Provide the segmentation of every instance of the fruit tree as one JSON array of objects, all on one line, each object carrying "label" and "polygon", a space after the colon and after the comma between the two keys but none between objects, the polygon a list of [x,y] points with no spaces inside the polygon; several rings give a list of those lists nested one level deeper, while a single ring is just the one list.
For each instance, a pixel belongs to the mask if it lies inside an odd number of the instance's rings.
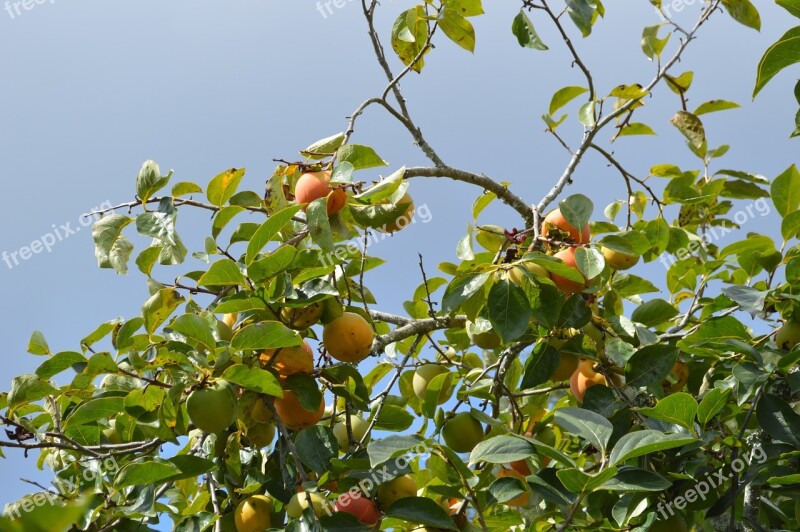
[{"label": "fruit tree", "polygon": [[[542,193],[449,164],[423,134],[400,85],[423,71],[429,58],[448,41],[471,52],[477,44],[472,18],[483,14],[482,0],[427,0],[413,7],[361,0],[367,37],[387,84],[350,113],[342,131],[282,157],[264,190],[242,190],[243,169],[227,169],[203,184],[179,180],[147,160],[136,177],[134,198],[102,212],[92,231],[99,266],[122,274],[135,267],[147,282],[140,315],[105,322],[77,343],[74,351],[52,352],[42,332],[33,332],[28,351],[41,360],[35,373],[16,376],[0,400],[5,437],[0,440],[0,457],[34,457],[74,490],[36,493],[7,507],[0,524],[2,531],[75,530],[402,530],[798,530],[800,485],[800,245],[800,172],[794,165],[768,180],[753,169],[730,169],[720,162],[730,147],[715,144],[704,124],[739,104],[718,98],[690,106],[693,84],[714,82],[680,67],[707,24],[740,24],[760,30],[760,13],[750,0],[699,1],[693,24],[676,23],[664,1],[650,0],[662,22],[644,27],[638,47],[653,69],[649,79],[599,80],[581,54],[608,8],[599,0],[521,0],[508,40],[535,55],[563,46],[581,83],[563,87],[542,105],[546,134],[564,165]],[[401,238],[420,204],[413,187],[417,178],[438,178],[444,190],[451,180],[475,186],[469,233],[457,242],[436,243],[456,250],[457,261],[431,266],[420,256],[418,289],[393,301],[378,301],[365,283],[365,272],[385,265],[368,246],[372,233]],[[685,136],[685,148],[662,139],[664,153],[686,148],[695,163],[689,168],[658,160],[644,176],[632,172],[611,146],[633,136],[655,134],[642,109],[654,98],[664,99],[674,112],[660,118]],[[388,113],[430,161],[430,166],[390,167],[359,134],[359,120],[368,110]],[[738,65],[759,92],[778,72],[800,60],[800,28],[793,28],[766,52],[760,65]],[[581,190],[576,171],[597,160],[614,170],[618,201],[599,209]],[[211,218],[204,246],[189,253],[177,233],[179,213],[187,208],[207,211]],[[782,221],[768,235],[742,229],[739,214],[769,207]],[[487,220],[487,205],[507,207],[508,220]],[[376,25],[377,10],[396,11],[392,28]],[[789,14],[800,17],[800,0],[776,0]],[[738,236],[718,247],[713,232],[724,229]],[[153,239],[134,253],[131,231]],[[662,279],[639,273],[645,268],[666,273]],[[544,26],[563,42],[539,37]]]}]

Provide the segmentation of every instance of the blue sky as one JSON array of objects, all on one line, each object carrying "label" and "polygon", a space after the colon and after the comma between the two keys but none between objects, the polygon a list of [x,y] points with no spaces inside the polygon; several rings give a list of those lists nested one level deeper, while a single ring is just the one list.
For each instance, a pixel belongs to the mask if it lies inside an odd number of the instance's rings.
[{"label": "blue sky", "polygon": [[[0,174],[5,201],[0,214],[0,251],[14,252],[69,222],[76,229],[81,214],[109,200],[114,203],[133,200],[135,175],[145,159],[156,159],[164,170],[175,169],[175,179],[203,183],[224,169],[244,166],[248,171],[243,185],[259,192],[275,165],[272,157],[293,159],[308,143],[346,129],[346,117],[365,99],[380,93],[386,83],[371,51],[358,2],[350,1],[324,18],[311,0],[244,1],[224,3],[203,1],[73,2],[54,0],[14,16],[0,10],[0,38],[5,76],[0,91]],[[474,20],[479,41],[474,56],[441,38],[422,76],[410,75],[402,85],[413,115],[432,145],[449,164],[511,182],[512,189],[529,201],[538,201],[563,170],[568,158],[539,120],[556,89],[584,83],[555,34],[543,19],[534,20],[550,52],[521,49],[509,30],[519,2],[486,3],[487,14]],[[78,349],[77,341],[105,320],[136,316],[147,295],[144,276],[135,271],[124,277],[96,267],[90,231],[86,228],[10,269],[0,261],[0,285],[5,293],[0,324],[4,346],[0,368],[0,388],[7,390],[14,375],[32,372],[41,361],[24,353],[31,330],[42,329],[54,351]],[[759,3],[764,24],[760,35],[717,13],[675,71],[695,70],[690,107],[716,97],[739,102],[743,108],[706,117],[711,145],[731,144],[731,152],[715,167],[743,169],[773,178],[795,161],[797,141],[787,140],[796,107],[791,91],[796,78],[785,72],[751,102],[755,68],[762,52],[796,21],[771,3]],[[428,205],[432,218],[374,246],[372,253],[390,262],[367,277],[381,309],[397,312],[419,282],[417,251],[423,254],[430,275],[440,261],[455,261],[455,245],[471,219],[471,204],[480,191],[465,184],[419,179],[410,184],[416,203]],[[573,35],[603,94],[618,84],[648,83],[655,69],[638,48],[642,27],[660,22],[648,1],[607,6],[607,15],[587,42]],[[693,169],[697,164],[668,120],[680,106],[676,96],[661,87],[641,115],[660,136],[622,139],[613,146],[621,161],[636,175],[645,175],[652,165],[669,162]],[[361,179],[370,180],[404,166],[428,164],[402,128],[374,107],[360,120],[353,142],[372,145],[392,165],[385,170],[363,172]],[[571,192],[581,192],[595,200],[597,220],[606,204],[625,194],[624,182],[592,154],[577,171]],[[48,481],[49,475],[37,471],[35,459],[10,450],[1,465],[0,506],[30,491],[18,477]],[[189,249],[198,249],[209,228],[208,215],[182,212],[178,228]],[[499,205],[486,211],[481,221],[509,227],[522,225],[514,212]],[[385,0],[377,25],[384,37],[407,2]],[[744,230],[775,233],[778,219],[773,215],[750,220]],[[640,267],[639,274],[663,283],[664,268],[657,263]],[[676,17],[687,23],[699,14],[701,2],[694,2]],[[581,131],[569,122],[560,133],[575,144]],[[159,270],[160,279],[174,279],[176,270]]]}]

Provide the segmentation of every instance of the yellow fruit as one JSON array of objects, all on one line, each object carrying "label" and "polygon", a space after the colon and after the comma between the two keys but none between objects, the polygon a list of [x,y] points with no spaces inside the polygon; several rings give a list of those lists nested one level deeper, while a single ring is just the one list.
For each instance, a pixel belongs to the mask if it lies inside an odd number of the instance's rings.
[{"label": "yellow fruit", "polygon": [[550,273],[543,267],[537,263],[526,261],[515,265],[510,271],[509,269],[508,278],[517,285],[522,285],[523,279],[527,277],[523,271],[523,268],[534,276],[548,278]]},{"label": "yellow fruit", "polygon": [[274,421],[274,416],[265,399],[262,396],[255,399],[251,408],[250,416],[251,420],[257,423],[268,423]]},{"label": "yellow fruit", "polygon": [[254,448],[262,448],[268,446],[274,439],[276,431],[275,425],[271,423],[257,423],[247,428],[247,438]]},{"label": "yellow fruit", "polygon": [[285,307],[281,309],[281,319],[290,327],[297,330],[304,330],[318,323],[322,315],[324,308],[323,302],[316,302],[302,308],[297,308]]},{"label": "yellow fruit", "polygon": [[561,381],[569,379],[578,367],[579,359],[576,355],[570,353],[562,352],[560,354],[560,361],[550,380],[555,381]]},{"label": "yellow fruit", "polygon": [[220,433],[235,421],[237,413],[237,403],[235,394],[231,385],[225,381],[218,381],[210,387],[195,390],[189,395],[186,405],[188,414],[191,421],[197,428],[207,433]]},{"label": "yellow fruit", "polygon": [[264,495],[254,495],[240,502],[235,511],[234,520],[238,532],[261,532],[272,527],[271,516],[273,508],[272,500],[268,497]]},{"label": "yellow fruit", "polygon": [[478,347],[485,350],[490,350],[499,348],[502,344],[501,338],[491,329],[485,332],[477,333],[473,331],[473,325],[471,322],[467,322],[466,327],[467,334],[473,344]]},{"label": "yellow fruit", "polygon": [[119,444],[123,443],[122,439],[119,433],[116,429],[116,419],[109,419],[109,427],[102,430],[102,433],[106,438],[110,444]]},{"label": "yellow fruit", "polygon": [[[426,364],[417,368],[412,379],[412,383],[415,394],[420,399],[424,400],[431,381],[437,376],[449,372],[446,368],[437,364]],[[440,405],[447,401],[450,395],[449,382],[446,382],[444,387],[440,389],[436,405]]]},{"label": "yellow fruit", "polygon": [[570,379],[570,390],[572,394],[578,402],[583,402],[586,390],[591,387],[598,384],[609,385],[603,374],[594,371],[594,366],[595,362],[591,360],[581,360],[577,368]]},{"label": "yellow fruit", "polygon": [[631,268],[639,262],[639,256],[631,255],[602,246],[601,247],[601,251],[609,267],[616,270],[626,270]]},{"label": "yellow fruit", "polygon": [[[341,416],[333,427],[332,431],[339,445],[340,451],[347,452],[350,448],[350,442],[347,431],[347,425],[344,416]],[[354,441],[359,442],[365,435],[369,427],[369,423],[359,416],[351,415],[350,420],[351,430]]]},{"label": "yellow fruit", "polygon": [[329,513],[325,510],[329,505],[328,501],[318,493],[314,492],[306,492],[302,491],[293,495],[286,507],[286,513],[288,516],[296,519],[301,517],[304,510],[309,507],[309,500],[314,513],[317,517],[323,517]]},{"label": "yellow fruit", "polygon": [[298,374],[305,374],[309,375],[313,374],[314,368],[314,361],[313,350],[307,342],[303,342],[300,346],[282,348],[279,350],[271,349],[263,352],[259,357],[262,368],[270,367],[277,371],[280,377],[284,379],[291,375]]},{"label": "yellow fruit", "polygon": [[319,407],[316,411],[309,411],[304,408],[295,393],[284,389],[284,398],[275,398],[274,405],[275,409],[285,426],[291,429],[298,430],[304,429],[312,426],[318,423],[323,416],[325,407],[324,397],[321,399]]},{"label": "yellow fruit", "polygon": [[415,480],[409,475],[404,475],[379,485],[377,489],[377,499],[381,507],[384,511],[391,507],[393,503],[402,498],[416,496],[418,488]]},{"label": "yellow fruit", "polygon": [[382,229],[384,232],[393,233],[399,231],[411,224],[415,207],[411,196],[406,192],[399,202],[397,204],[398,206],[407,205],[406,211],[392,222],[386,224]]},{"label": "yellow fruit", "polygon": [[235,313],[228,313],[223,315],[222,322],[226,324],[229,328],[233,329],[234,326],[238,320],[238,315]]},{"label": "yellow fruit", "polygon": [[678,391],[684,387],[688,381],[689,375],[689,369],[687,364],[679,360],[675,362],[669,377],[662,382],[662,387],[665,393],[673,393]]},{"label": "yellow fruit", "polygon": [[323,343],[329,355],[338,360],[344,362],[357,363],[367,357],[371,351],[374,336],[374,332],[371,326],[361,315],[351,312],[344,312],[341,316],[325,326],[323,332]]},{"label": "yellow fruit", "polygon": [[800,341],[800,323],[792,320],[786,322],[778,329],[775,340],[779,348],[788,350],[792,350]]},{"label": "yellow fruit", "polygon": [[477,444],[484,440],[484,431],[480,422],[478,421],[467,412],[461,412],[446,422],[442,428],[441,434],[447,446],[454,451],[460,453],[464,453],[471,452]]}]

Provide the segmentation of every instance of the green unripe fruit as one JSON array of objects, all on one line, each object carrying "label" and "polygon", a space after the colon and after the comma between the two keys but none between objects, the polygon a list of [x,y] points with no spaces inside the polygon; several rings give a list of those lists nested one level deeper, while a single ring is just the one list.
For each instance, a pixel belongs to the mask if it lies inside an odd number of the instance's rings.
[{"label": "green unripe fruit", "polygon": [[235,421],[237,413],[237,403],[235,393],[232,386],[226,381],[218,381],[210,387],[194,390],[190,395],[186,404],[189,417],[195,427],[207,433],[220,433]]}]

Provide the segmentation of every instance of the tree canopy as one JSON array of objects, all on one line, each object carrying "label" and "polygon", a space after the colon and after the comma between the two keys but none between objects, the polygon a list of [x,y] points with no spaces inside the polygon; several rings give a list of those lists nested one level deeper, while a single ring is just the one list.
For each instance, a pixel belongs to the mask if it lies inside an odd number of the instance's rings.
[{"label": "tree canopy", "polygon": [[[528,197],[508,182],[447,164],[424,135],[400,84],[425,69],[425,59],[447,40],[472,53],[477,43],[471,19],[484,14],[481,0],[429,0],[410,8],[358,1],[386,86],[351,112],[343,130],[284,157],[262,190],[243,190],[244,169],[231,168],[200,184],[146,160],[134,182],[133,198],[97,212],[92,234],[99,268],[147,277],[140,315],[103,322],[70,351],[52,352],[42,332],[33,332],[27,350],[40,361],[34,373],[17,376],[0,396],[1,458],[32,457],[54,472],[54,484],[8,505],[0,519],[1,530],[178,531],[347,530],[796,530],[800,525],[800,296],[800,172],[794,165],[770,178],[721,163],[730,146],[713,146],[703,123],[741,104],[717,99],[688,107],[694,74],[679,67],[712,16],[760,30],[760,13],[750,0],[703,1],[691,27],[671,17],[676,4],[650,0],[663,21],[642,30],[641,50],[652,65],[652,78],[601,88],[579,52],[606,13],[601,0],[522,0],[508,37],[535,54],[564,45],[585,83],[561,88],[543,106],[542,121],[567,163],[542,197]],[[431,214],[412,195],[417,178],[460,181],[476,187],[468,233],[453,246],[459,261],[430,265],[419,255],[419,287],[389,303],[405,313],[389,313],[364,282],[366,271],[393,267],[370,252],[373,244]],[[629,136],[656,135],[639,116],[660,86],[668,87],[676,111],[671,119],[697,163],[690,169],[656,160],[646,175],[631,173],[612,148]],[[390,114],[430,161],[430,166],[390,167],[358,132],[359,118],[372,109]],[[599,209],[580,189],[575,174],[589,152],[599,156],[618,174],[619,200]],[[799,26],[784,34],[754,66],[754,97],[782,70],[800,61]],[[212,214],[203,249],[188,250],[179,236],[179,213],[191,208]],[[782,219],[773,236],[744,229],[745,223],[774,210]],[[518,218],[517,228],[492,224],[484,209],[502,203]],[[663,264],[664,280],[636,275],[642,263]],[[374,23],[378,9],[398,11],[390,32]],[[535,28],[554,26],[562,42],[544,42]],[[126,232],[153,238],[150,246],[136,251]],[[800,137],[800,112],[794,126],[778,116],[774,125]],[[776,0],[789,14],[800,18],[800,0]],[[722,248],[716,244],[728,232],[736,239]],[[564,124],[575,125],[581,134],[572,139]]]}]

